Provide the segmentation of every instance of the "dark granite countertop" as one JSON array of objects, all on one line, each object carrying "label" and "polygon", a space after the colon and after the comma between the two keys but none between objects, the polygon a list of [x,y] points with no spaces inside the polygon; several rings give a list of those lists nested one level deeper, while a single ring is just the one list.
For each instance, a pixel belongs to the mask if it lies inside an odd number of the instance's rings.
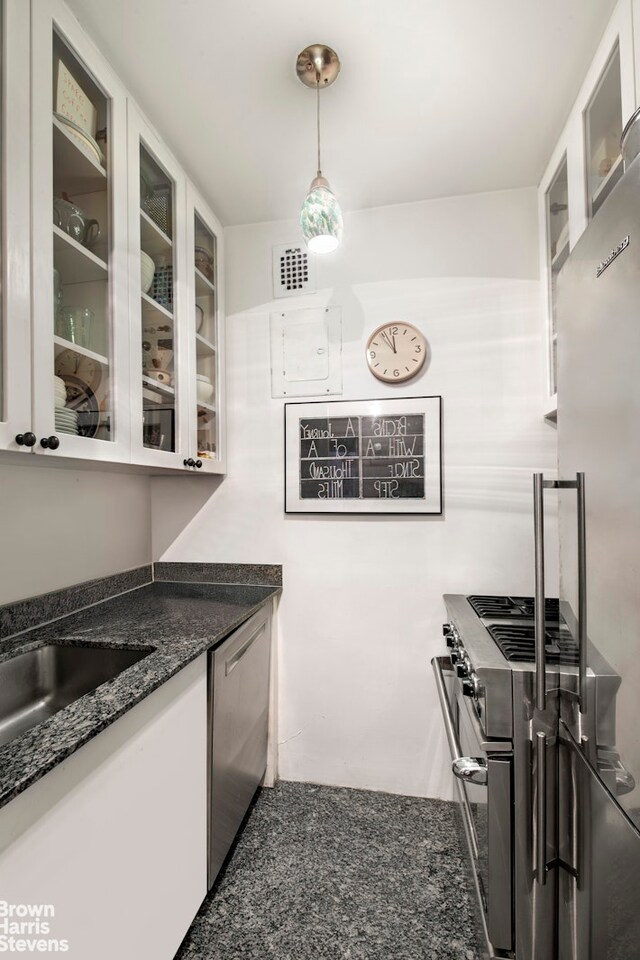
[{"label": "dark granite countertop", "polygon": [[20,633],[0,643],[0,661],[48,643],[153,649],[151,653],[116,677],[81,697],[42,723],[0,748],[0,807],[8,802],[99,733],[205,651],[214,647],[272,597],[282,591],[278,586],[155,581],[93,605],[47,624]]}]

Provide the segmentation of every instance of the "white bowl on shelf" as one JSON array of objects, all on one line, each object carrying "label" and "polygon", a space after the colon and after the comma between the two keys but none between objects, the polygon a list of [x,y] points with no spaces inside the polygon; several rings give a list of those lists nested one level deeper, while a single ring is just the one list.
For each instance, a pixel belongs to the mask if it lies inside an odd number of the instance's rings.
[{"label": "white bowl on shelf", "polygon": [[66,386],[64,381],[61,377],[54,376],[54,404],[56,408],[64,408],[66,404],[67,400]]},{"label": "white bowl on shelf", "polygon": [[141,250],[141,288],[143,293],[147,293],[151,287],[155,271],[155,264],[152,258],[148,254]]},{"label": "white bowl on shelf", "polygon": [[197,399],[199,403],[208,403],[210,400],[214,392],[214,387],[209,377],[202,375],[196,375],[196,385]]}]

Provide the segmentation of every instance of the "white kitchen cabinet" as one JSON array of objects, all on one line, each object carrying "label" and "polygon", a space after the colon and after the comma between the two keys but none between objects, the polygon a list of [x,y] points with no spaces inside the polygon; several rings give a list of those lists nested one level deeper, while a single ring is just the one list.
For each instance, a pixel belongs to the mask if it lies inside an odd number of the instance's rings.
[{"label": "white kitchen cabinet", "polygon": [[30,29],[29,4],[21,0],[2,0],[0,5],[1,19],[0,55],[2,64],[1,85],[1,129],[2,221],[0,229],[0,264],[3,295],[0,306],[0,449],[10,448],[29,454],[31,447],[15,444],[15,436],[29,434],[33,429],[31,408],[30,301],[30,182],[29,178],[30,68]]},{"label": "white kitchen cabinet", "polygon": [[[32,20],[32,134],[33,160],[32,231],[33,253],[33,381],[34,429],[39,441],[35,449],[40,455],[126,462],[129,458],[130,406],[128,392],[129,325],[126,305],[128,286],[127,230],[126,91],[60,0],[36,0]],[[98,145],[102,160],[77,128],[66,122],[69,115],[88,125],[93,139],[104,131]],[[55,408],[54,375],[65,381],[67,394],[66,407]],[[56,436],[60,445],[41,446],[41,439]]]},{"label": "white kitchen cabinet", "polygon": [[206,658],[204,654],[0,810],[0,888],[3,900],[13,904],[52,905],[54,912],[46,938],[67,939],[70,960],[171,960],[206,894],[207,813],[206,736],[207,709]]},{"label": "white kitchen cabinet", "polygon": [[[119,80],[61,0],[3,0],[3,185],[2,262],[4,298],[0,325],[0,450],[35,454],[60,463],[111,463],[202,474],[224,472],[224,362],[222,268],[222,229],[155,130],[150,127]],[[197,401],[197,375],[211,380],[212,397]],[[211,261],[195,265],[195,247],[210,248]],[[142,290],[143,260],[151,271]],[[90,137],[72,125],[75,118]]]},{"label": "white kitchen cabinet", "polygon": [[636,107],[632,0],[619,0],[601,40],[559,140],[551,156],[538,189],[540,273],[546,289],[545,305],[548,354],[547,399],[544,412],[551,420],[556,416],[557,394],[555,287],[556,279],[569,253],[622,174],[619,140],[623,126]]},{"label": "white kitchen cabinet", "polygon": [[190,282],[187,286],[189,297],[188,309],[189,313],[189,457],[196,462],[196,469],[212,473],[225,473],[225,423],[224,398],[225,394],[224,343],[224,320],[222,310],[224,299],[224,273],[222,231],[221,225],[194,186],[187,180],[186,187],[186,252]]},{"label": "white kitchen cabinet", "polygon": [[[131,363],[132,455],[135,462],[171,467],[181,467],[189,449],[189,364],[190,332],[185,254],[185,177],[177,162],[130,101],[128,107],[129,227],[130,260],[129,309],[131,328]],[[141,254],[152,259],[155,270],[151,286],[147,292],[141,289]]]}]

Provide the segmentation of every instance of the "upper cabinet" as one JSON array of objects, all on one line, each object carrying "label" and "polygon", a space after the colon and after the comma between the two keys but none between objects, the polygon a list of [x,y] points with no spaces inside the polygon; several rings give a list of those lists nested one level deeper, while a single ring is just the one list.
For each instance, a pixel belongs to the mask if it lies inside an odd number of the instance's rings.
[{"label": "upper cabinet", "polygon": [[33,255],[33,373],[34,427],[40,449],[53,456],[125,461],[129,458],[130,433],[128,391],[129,325],[126,306],[128,283],[127,240],[126,95],[113,73],[62,5],[52,0],[38,0],[32,26],[33,73],[32,84],[33,204],[32,215]]},{"label": "upper cabinet", "polygon": [[552,154],[539,186],[538,201],[540,232],[540,272],[546,286],[546,319],[548,354],[546,415],[553,420],[557,407],[557,349],[556,280],[570,252],[623,173],[620,142],[623,125],[636,109],[632,0],[620,0],[609,22],[560,138]]},{"label": "upper cabinet", "polygon": [[72,461],[103,461],[201,473],[224,473],[224,371],[221,275],[222,231],[217,220],[190,184],[175,157],[145,120],[110,67],[60,0],[38,0],[30,5],[22,0],[2,0],[3,97],[3,185],[2,253],[3,299],[0,320],[0,449]]},{"label": "upper cabinet", "polygon": [[[32,448],[29,444],[32,438],[30,338],[31,307],[30,238],[30,39],[29,4],[22,0],[1,0],[0,5],[0,59],[2,63],[0,104],[1,180],[3,185],[10,184],[10,189],[3,187],[1,200],[2,216],[0,230],[0,262],[2,293],[0,304],[0,448],[28,454]],[[27,437],[27,443],[16,444],[15,436]]]},{"label": "upper cabinet", "polygon": [[623,127],[620,50],[617,42],[584,111],[584,130],[587,219],[592,219],[622,174],[622,159],[620,141]]},{"label": "upper cabinet", "polygon": [[187,281],[184,256],[185,178],[177,163],[166,148],[144,121],[134,106],[129,104],[128,136],[130,178],[129,233],[131,252],[130,314],[132,335],[131,358],[132,441],[135,461],[168,466],[179,466],[179,458],[186,459],[188,447],[188,320],[184,290]]},{"label": "upper cabinet", "polygon": [[190,437],[196,437],[192,455],[196,459],[197,468],[212,472],[223,472],[225,459],[224,415],[224,327],[222,315],[223,292],[222,227],[203,199],[191,184],[187,181],[187,259],[192,281],[189,285],[190,349],[191,370],[189,410],[189,423]]}]

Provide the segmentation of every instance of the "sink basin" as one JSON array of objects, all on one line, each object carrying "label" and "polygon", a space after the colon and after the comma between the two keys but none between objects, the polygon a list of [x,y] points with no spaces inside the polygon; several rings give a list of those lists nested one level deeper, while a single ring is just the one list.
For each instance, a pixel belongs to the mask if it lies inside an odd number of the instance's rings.
[{"label": "sink basin", "polygon": [[77,647],[49,644],[0,663],[0,746],[9,742],[98,686],[111,679],[149,654],[152,650],[113,649],[102,647]]}]

